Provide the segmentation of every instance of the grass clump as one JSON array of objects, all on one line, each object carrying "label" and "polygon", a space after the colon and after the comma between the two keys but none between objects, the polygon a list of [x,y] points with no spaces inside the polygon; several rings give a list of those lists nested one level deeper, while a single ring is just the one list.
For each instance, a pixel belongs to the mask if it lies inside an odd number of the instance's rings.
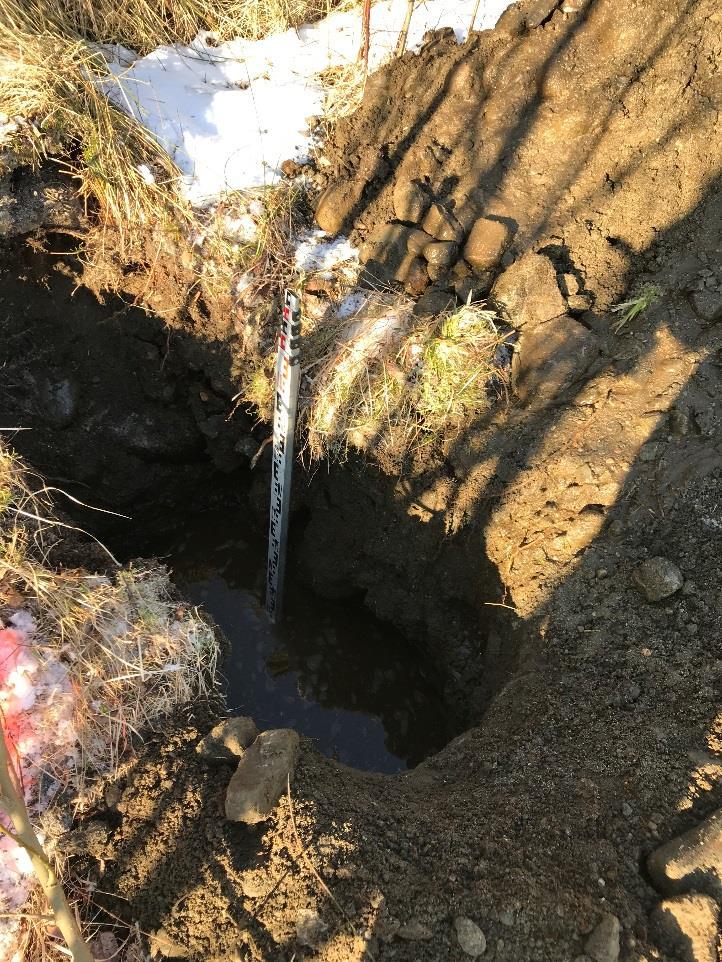
[{"label": "grass clump", "polygon": [[322,18],[340,4],[331,0],[136,0],[131,4],[115,0],[44,0],[55,7],[66,28],[101,42],[120,43],[144,54],[161,44],[189,43],[201,29],[211,31],[221,40],[237,37],[256,39]]},{"label": "grass clump", "polygon": [[108,71],[104,57],[86,41],[63,29],[56,9],[43,0],[0,0],[0,103],[5,114],[31,120],[20,128],[21,143],[12,144],[37,163],[49,156],[60,158],[63,168],[78,180],[82,196],[98,207],[101,221],[115,225],[123,234],[137,223],[189,222],[192,214],[176,192],[178,169],[145,127],[107,100],[102,84],[114,82]]},{"label": "grass clump", "polygon": [[611,308],[611,311],[621,315],[612,325],[614,332],[618,334],[628,323],[632,321],[660,299],[663,292],[658,286],[652,283],[644,284],[635,296]]},{"label": "grass clump", "polygon": [[218,645],[213,629],[194,609],[175,600],[166,568],[153,562],[121,567],[109,561],[109,574],[92,574],[81,568],[55,568],[51,556],[59,541],[78,530],[58,519],[53,510],[51,490],[41,483],[36,488],[19,459],[4,445],[0,444],[0,490],[9,491],[0,514],[0,611],[26,609],[33,615],[43,644],[37,648],[63,664],[71,680],[74,696],[73,724],[78,746],[75,773],[54,771],[53,758],[46,759],[48,771],[71,783],[81,797],[93,775],[115,771],[133,736],[154,728],[178,707],[214,692]]},{"label": "grass clump", "polygon": [[508,336],[499,331],[494,313],[480,305],[469,305],[422,323],[413,314],[410,300],[378,294],[369,296],[355,316],[307,333],[303,339],[304,357],[318,358],[317,337],[328,338],[328,354],[310,363],[319,373],[305,379],[302,400],[302,422],[307,429],[309,451],[312,458],[345,456],[349,448],[382,451],[399,456],[421,445],[428,444],[453,434],[466,418],[489,407],[491,382],[504,379],[498,352]]}]

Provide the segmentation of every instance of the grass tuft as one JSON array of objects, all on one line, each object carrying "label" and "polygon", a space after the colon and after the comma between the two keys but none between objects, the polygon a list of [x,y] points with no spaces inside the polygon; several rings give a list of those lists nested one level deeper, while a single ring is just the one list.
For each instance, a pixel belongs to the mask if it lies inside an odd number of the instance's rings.
[{"label": "grass tuft", "polygon": [[75,773],[64,772],[53,758],[46,759],[48,771],[82,795],[95,774],[114,771],[133,736],[152,729],[177,707],[214,693],[218,644],[213,630],[194,608],[176,602],[167,571],[161,564],[146,563],[124,567],[111,566],[108,575],[93,575],[82,569],[55,569],[48,558],[55,543],[75,530],[54,514],[50,490],[42,484],[36,489],[19,459],[5,446],[0,444],[0,489],[5,493],[0,514],[0,609],[28,608],[34,617],[45,648],[51,657],[63,662],[74,690],[74,725],[79,749]]},{"label": "grass tuft", "polygon": [[[407,299],[376,293],[369,296],[353,317],[325,321],[309,331],[302,331],[304,357],[317,359],[306,365],[300,419],[307,432],[307,445],[311,458],[344,457],[350,449],[385,451],[398,457],[416,447],[453,435],[465,418],[485,410],[492,401],[492,384],[504,378],[498,353],[508,336],[498,330],[495,314],[481,305],[468,305],[423,323],[412,315],[413,304]],[[323,338],[328,349],[323,355]]]},{"label": "grass tuft", "polygon": [[663,292],[657,285],[650,283],[643,285],[634,297],[611,308],[611,311],[621,315],[612,325],[614,332],[619,334],[623,328],[660,299]]}]

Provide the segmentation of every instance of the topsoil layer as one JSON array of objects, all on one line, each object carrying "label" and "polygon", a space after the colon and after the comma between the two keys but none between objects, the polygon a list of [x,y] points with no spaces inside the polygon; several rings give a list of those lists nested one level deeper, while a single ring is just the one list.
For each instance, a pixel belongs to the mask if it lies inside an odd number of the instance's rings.
[{"label": "topsoil layer", "polygon": [[[421,228],[431,239],[458,245],[441,272],[424,253],[419,289],[449,297],[465,277],[495,300],[519,331],[514,370],[515,397],[394,475],[359,463],[298,480],[307,521],[301,551],[315,589],[332,595],[361,590],[374,611],[397,623],[437,655],[448,700],[472,728],[406,776],[380,777],[346,770],[305,743],[291,789],[267,824],[252,829],[224,821],[222,802],[231,768],[204,768],[193,750],[201,732],[182,724],[147,744],[92,817],[108,828],[77,869],[97,882],[115,913],[161,935],[163,951],[201,959],[462,960],[452,920],[467,915],[485,931],[487,959],[571,961],[583,952],[586,936],[606,912],[618,916],[622,961],[685,958],[648,924],[660,896],[646,877],[645,855],[721,805],[722,730],[718,713],[722,665],[722,425],[719,412],[722,302],[721,204],[722,15],[713,0],[663,0],[657,3],[568,0],[520,4],[496,28],[458,46],[442,35],[371,77],[361,109],[332,133],[328,154],[338,220],[363,242],[372,271],[408,287],[406,243]],[[219,469],[238,468],[251,424],[229,429],[222,416],[242,346],[220,312],[197,310],[178,272],[167,273],[177,310],[143,336],[160,375],[143,381],[143,353],[131,391],[150,394],[156,412],[173,409],[190,439],[154,456],[154,426],[123,426],[107,458],[129,448],[136,478],[144,463],[193,473],[210,453]],[[62,432],[110,426],[118,417],[84,373],[75,412],[41,443],[17,436],[39,467],[61,463]],[[679,567],[684,586],[660,602],[648,601],[632,577],[642,560],[661,556]],[[24,332],[41,318],[9,314],[4,323],[24,346],[10,412],[33,415],[20,368],[41,372],[42,356]],[[657,301],[614,334],[610,307],[644,282],[657,285]],[[82,479],[114,500],[101,462]],[[20,301],[17,270],[5,260],[4,296]],[[141,293],[143,270],[127,273],[125,289]],[[108,332],[140,339],[140,327],[115,326]],[[127,371],[119,340],[119,379]]]}]

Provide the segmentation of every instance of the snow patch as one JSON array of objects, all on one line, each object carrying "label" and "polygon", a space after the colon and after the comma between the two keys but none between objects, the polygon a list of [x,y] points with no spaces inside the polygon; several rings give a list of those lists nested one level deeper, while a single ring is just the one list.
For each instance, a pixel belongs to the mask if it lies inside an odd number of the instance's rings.
[{"label": "snow patch", "polygon": [[[284,159],[306,160],[313,138],[309,119],[322,113],[325,91],[319,75],[328,68],[355,64],[361,40],[361,13],[357,10],[333,13],[320,21],[255,41],[235,39],[218,45],[209,33],[202,33],[189,45],[161,46],[143,58],[118,45],[102,48],[108,59],[112,79],[103,82],[107,95],[119,106],[142,122],[154,135],[182,171],[184,193],[194,205],[207,205],[224,192],[270,185],[280,177],[280,165]],[[442,27],[453,27],[458,41],[464,41],[477,0],[428,0],[416,4],[408,37],[407,49],[419,48],[425,32]],[[393,55],[407,9],[407,0],[384,0],[372,6],[369,66],[374,71]],[[476,29],[492,27],[508,4],[506,0],[482,0],[475,22]]]}]

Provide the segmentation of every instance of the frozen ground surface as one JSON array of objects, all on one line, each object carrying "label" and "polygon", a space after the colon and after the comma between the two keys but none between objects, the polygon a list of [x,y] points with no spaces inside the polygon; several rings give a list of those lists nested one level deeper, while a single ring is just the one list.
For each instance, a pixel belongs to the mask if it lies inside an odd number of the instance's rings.
[{"label": "frozen ground surface", "polygon": [[[162,46],[143,58],[117,46],[110,51],[115,82],[108,87],[110,96],[151,130],[183,172],[185,194],[194,205],[203,206],[215,201],[223,192],[271,185],[279,176],[279,164],[286,159],[303,160],[313,140],[308,119],[322,113],[325,93],[320,74],[331,67],[340,67],[356,62],[361,40],[360,11],[335,12],[319,22],[254,41],[236,39],[217,45],[211,35],[201,34],[188,46]],[[452,26],[460,42],[467,34],[476,0],[421,0],[414,10],[407,45],[410,50],[419,46],[426,31]],[[371,19],[370,70],[376,69],[393,55],[406,10],[406,0],[383,0],[372,7]],[[507,0],[481,0],[475,22],[476,29],[492,28],[508,4]]]}]

